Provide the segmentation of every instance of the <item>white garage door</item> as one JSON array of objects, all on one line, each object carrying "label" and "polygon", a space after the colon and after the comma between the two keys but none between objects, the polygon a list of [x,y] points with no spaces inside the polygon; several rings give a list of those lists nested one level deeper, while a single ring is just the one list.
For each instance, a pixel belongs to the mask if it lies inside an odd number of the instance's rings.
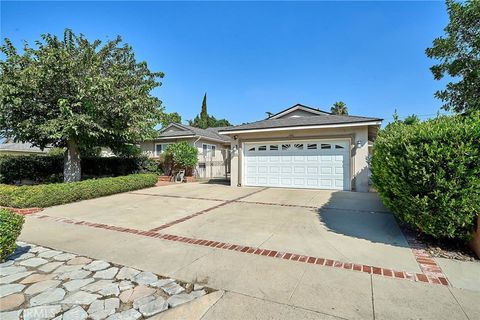
[{"label": "white garage door", "polygon": [[350,161],[349,142],[345,140],[323,140],[319,141],[297,141],[265,143],[245,143],[244,148],[244,170],[245,186],[259,186],[326,189],[350,190]]}]

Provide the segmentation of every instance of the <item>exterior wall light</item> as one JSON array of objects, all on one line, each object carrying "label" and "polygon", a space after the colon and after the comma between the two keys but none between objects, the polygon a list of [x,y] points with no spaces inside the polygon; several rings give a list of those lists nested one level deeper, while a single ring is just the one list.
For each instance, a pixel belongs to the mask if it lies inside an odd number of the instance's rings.
[{"label": "exterior wall light", "polygon": [[361,148],[362,146],[362,141],[361,140],[357,140],[356,142],[356,146],[357,148]]}]

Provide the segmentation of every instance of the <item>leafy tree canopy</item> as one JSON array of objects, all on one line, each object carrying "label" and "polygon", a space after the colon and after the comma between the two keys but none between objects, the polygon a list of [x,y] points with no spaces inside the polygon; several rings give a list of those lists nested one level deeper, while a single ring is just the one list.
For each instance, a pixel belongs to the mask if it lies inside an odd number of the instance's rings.
[{"label": "leafy tree canopy", "polygon": [[421,122],[419,117],[417,115],[413,114],[408,116],[403,120],[403,122],[404,124],[409,125],[417,124]]},{"label": "leafy tree canopy", "polygon": [[207,125],[203,126],[201,123],[200,117],[198,115],[192,120],[188,120],[189,125],[195,127],[201,128],[218,127],[222,127],[231,126],[231,123],[226,119],[217,119],[213,116],[208,115],[207,121]]},{"label": "leafy tree canopy", "polygon": [[160,117],[160,123],[162,127],[163,128],[167,127],[169,124],[174,123],[181,123],[182,120],[180,115],[176,112],[168,113],[164,112],[162,108],[162,114]]},{"label": "leafy tree canopy", "polygon": [[435,93],[435,96],[444,102],[443,107],[446,110],[451,110],[458,113],[465,112],[470,112],[474,110],[480,110],[480,0],[469,0],[461,2],[456,2],[452,0],[447,0],[446,3],[450,21],[444,30],[446,35],[435,39],[431,48],[426,49],[426,53],[428,57],[439,60],[439,63],[430,68],[436,80],[440,80],[446,76],[451,77],[453,81],[449,82],[444,90],[440,90]]},{"label": "leafy tree canopy", "polygon": [[189,125],[191,126],[200,128],[205,129],[211,127],[220,127],[231,126],[231,123],[226,119],[217,119],[213,116],[209,115],[207,111],[207,98],[206,93],[203,98],[201,111],[200,115],[198,115],[192,120],[188,120]]},{"label": "leafy tree canopy", "polygon": [[146,62],[137,62],[131,46],[123,43],[120,37],[105,43],[99,40],[89,41],[81,34],[77,35],[67,28],[62,39],[50,34],[43,34],[34,48],[25,43],[22,54],[18,52],[9,39],[5,39],[4,43],[0,48],[5,58],[0,61],[0,135],[14,138],[19,141],[29,142],[41,148],[51,145],[55,147],[66,147],[64,176],[66,181],[80,180],[79,148],[109,147],[114,151],[124,149],[124,145],[155,136],[154,126],[160,121],[161,110],[159,100],[150,94],[151,90],[161,85],[158,79],[163,77],[163,73],[149,71]]},{"label": "leafy tree canopy", "polygon": [[348,109],[346,105],[343,101],[337,101],[339,102],[335,102],[331,108],[331,113],[335,114],[336,115],[348,115]]}]

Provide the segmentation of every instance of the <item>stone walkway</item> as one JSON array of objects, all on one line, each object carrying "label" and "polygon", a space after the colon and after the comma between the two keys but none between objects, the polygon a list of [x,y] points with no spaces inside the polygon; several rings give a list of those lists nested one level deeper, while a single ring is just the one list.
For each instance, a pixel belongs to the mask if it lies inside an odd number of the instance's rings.
[{"label": "stone walkway", "polygon": [[19,319],[29,320],[38,319],[75,320],[92,319],[97,320],[104,319],[119,320],[148,318],[161,312],[198,298],[213,291],[200,284],[185,283],[162,277],[150,272],[146,272],[100,260],[93,260],[89,258],[36,245],[17,242],[17,249],[5,262],[0,264],[0,320]]}]

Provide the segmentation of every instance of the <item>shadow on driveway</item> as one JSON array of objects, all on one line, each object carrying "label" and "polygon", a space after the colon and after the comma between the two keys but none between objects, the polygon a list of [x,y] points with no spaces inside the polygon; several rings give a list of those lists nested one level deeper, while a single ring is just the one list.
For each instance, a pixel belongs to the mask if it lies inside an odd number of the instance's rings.
[{"label": "shadow on driveway", "polygon": [[[393,215],[386,212],[378,212],[373,210],[365,210],[361,207],[366,205],[361,201],[381,201],[371,194],[365,194],[365,199],[361,200],[362,196],[357,198],[355,194],[342,192],[333,192],[327,202],[321,207],[317,209],[317,214],[319,219],[329,231],[351,237],[363,239],[377,243],[381,243],[394,246],[409,248],[408,244]],[[345,209],[345,202],[351,202],[350,209]],[[355,206],[355,201],[359,201],[359,207]],[[358,199],[349,198],[353,196]],[[376,204],[371,207],[378,207]]]}]

